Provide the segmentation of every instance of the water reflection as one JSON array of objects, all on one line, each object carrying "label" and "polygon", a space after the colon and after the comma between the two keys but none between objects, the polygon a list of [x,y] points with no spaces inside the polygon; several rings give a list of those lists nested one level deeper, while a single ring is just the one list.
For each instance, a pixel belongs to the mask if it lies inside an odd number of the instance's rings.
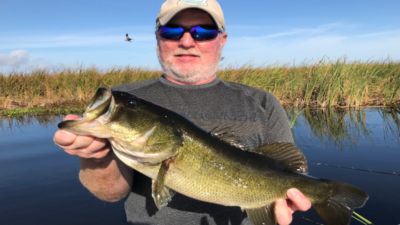
[{"label": "water reflection", "polygon": [[[383,132],[385,139],[395,138],[398,142],[400,139],[400,110],[395,108],[364,108],[355,110],[345,109],[307,109],[300,111],[292,109],[286,110],[289,119],[293,125],[293,132],[296,143],[307,143],[307,140],[318,139],[322,147],[329,145],[333,145],[340,150],[357,147],[361,141],[373,145],[375,136],[378,132]],[[300,130],[302,132],[295,132]]]},{"label": "water reflection", "polygon": [[379,111],[379,114],[380,112],[382,118],[385,122],[383,125],[384,130],[385,134],[387,137],[390,135],[398,137],[400,137],[400,128],[399,130],[400,125],[400,121],[399,117],[400,113],[400,109],[398,108],[389,108],[385,109],[385,108]]},{"label": "water reflection", "polygon": [[[364,108],[356,110],[346,109],[313,109],[307,108],[300,111],[295,109],[287,109],[286,112],[291,124],[293,122],[293,133],[296,143],[305,143],[313,138],[317,138],[320,142],[321,146],[332,145],[341,150],[348,148],[357,147],[361,141],[373,145],[376,132],[382,131],[384,139],[395,139],[400,143],[400,108]],[[38,124],[44,127],[53,126],[57,125],[66,115],[42,115],[38,116],[26,115],[28,116],[16,117],[11,119],[3,118],[0,122],[0,129],[7,129],[20,128],[29,125]],[[302,132],[295,132],[300,129]]]},{"label": "water reflection", "polygon": [[7,118],[0,119],[0,128],[4,129],[8,129],[21,128],[25,126],[30,125],[38,124],[44,127],[53,126],[57,124],[61,121],[62,121],[65,116],[63,115],[36,115],[38,116],[30,115],[25,115],[27,116],[15,117],[11,119]]}]

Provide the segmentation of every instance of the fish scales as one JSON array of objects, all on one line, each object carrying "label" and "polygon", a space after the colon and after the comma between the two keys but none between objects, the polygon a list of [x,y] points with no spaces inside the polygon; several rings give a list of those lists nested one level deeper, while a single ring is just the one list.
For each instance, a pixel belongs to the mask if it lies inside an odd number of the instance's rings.
[{"label": "fish scales", "polygon": [[[280,198],[286,198],[286,190],[296,185],[296,182],[304,180],[303,176],[282,171],[276,172],[272,171],[263,156],[253,153],[241,151],[217,139],[206,139],[199,137],[194,137],[190,135],[193,132],[188,131],[186,135],[190,136],[184,139],[184,146],[180,149],[178,154],[170,168],[169,172],[166,176],[165,184],[172,189],[185,195],[190,196],[199,200],[221,204],[227,206],[240,206],[248,208],[255,208],[264,206]],[[146,175],[155,179],[157,176],[158,168],[148,171],[142,168],[136,170],[141,171]],[[283,173],[287,173],[293,177],[290,179],[282,179],[277,185],[276,182]],[[308,185],[316,181],[308,179]],[[182,130],[189,129],[182,126]],[[259,166],[253,166],[258,162]],[[251,163],[252,167],[247,166]],[[203,134],[196,134],[200,136]]]},{"label": "fish scales", "polygon": [[91,135],[109,140],[116,155],[125,164],[149,177],[153,180],[152,190],[155,203],[160,209],[171,200],[172,190],[195,199],[227,206],[237,206],[245,209],[251,221],[256,225],[263,224],[271,225],[275,223],[273,202],[286,197],[287,190],[291,188],[297,188],[308,197],[319,214],[327,225],[345,225],[349,224],[353,210],[363,206],[368,198],[368,194],[360,189],[342,182],[331,180],[313,178],[302,174],[307,168],[306,158],[296,146],[290,143],[274,143],[264,145],[250,151],[244,151],[231,142],[232,135],[222,134],[210,134],[180,115],[162,107],[153,104],[128,93],[108,90],[99,88],[84,114],[82,120],[64,121],[59,124],[59,128],[81,135]]}]

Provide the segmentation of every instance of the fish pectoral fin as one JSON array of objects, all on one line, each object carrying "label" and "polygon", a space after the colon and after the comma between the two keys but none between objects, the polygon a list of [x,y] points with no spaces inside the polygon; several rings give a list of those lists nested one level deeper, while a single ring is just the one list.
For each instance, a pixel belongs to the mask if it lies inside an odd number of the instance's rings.
[{"label": "fish pectoral fin", "polygon": [[172,161],[168,159],[162,162],[159,171],[157,178],[157,181],[153,180],[152,181],[152,196],[158,209],[168,204],[168,203],[172,198],[175,193],[174,191],[165,186],[164,185],[165,177],[168,171],[169,167],[169,162]]},{"label": "fish pectoral fin", "polygon": [[274,210],[274,205],[275,203],[274,202],[269,205],[259,208],[247,208],[245,209],[248,217],[254,225],[276,225],[277,222],[276,221]]},{"label": "fish pectoral fin", "polygon": [[291,172],[307,174],[308,167],[307,160],[302,152],[295,144],[291,143],[279,142],[270,144],[266,144],[252,150],[250,151],[265,155],[274,159],[280,163],[286,168],[284,169]]},{"label": "fish pectoral fin", "polygon": [[217,127],[210,131],[210,133],[211,135],[218,138],[223,141],[235,147],[239,148],[243,150],[246,150],[244,146],[239,139],[240,138],[236,136],[234,131],[232,131],[230,127],[220,128],[221,127]]}]

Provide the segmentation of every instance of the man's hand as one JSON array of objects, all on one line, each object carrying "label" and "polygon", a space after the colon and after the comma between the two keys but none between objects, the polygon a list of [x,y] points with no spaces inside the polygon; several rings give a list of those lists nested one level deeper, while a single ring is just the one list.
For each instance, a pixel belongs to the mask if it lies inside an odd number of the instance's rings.
[{"label": "man's hand", "polygon": [[277,221],[279,225],[289,225],[292,221],[292,214],[297,210],[303,211],[307,211],[311,206],[311,202],[297,189],[292,188],[287,191],[287,197],[289,198],[288,200],[284,199],[280,199],[275,202],[275,213]]},{"label": "man's hand", "polygon": [[[62,130],[58,130],[55,134],[53,139],[54,143],[60,147],[66,152],[71,155],[76,155],[82,158],[93,158],[100,159],[105,157],[109,152],[111,150],[109,142],[106,139],[96,138],[92,136],[76,135]],[[73,120],[81,118],[76,115],[67,115],[63,120]]]}]

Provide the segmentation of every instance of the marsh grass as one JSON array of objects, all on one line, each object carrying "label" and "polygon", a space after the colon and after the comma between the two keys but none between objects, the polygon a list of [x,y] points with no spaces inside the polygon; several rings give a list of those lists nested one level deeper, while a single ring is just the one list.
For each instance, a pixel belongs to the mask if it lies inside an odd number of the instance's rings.
[{"label": "marsh grass", "polygon": [[364,62],[360,61],[347,62],[345,57],[334,61],[324,59],[314,63],[306,62],[302,65],[297,67],[287,65],[282,66],[277,64],[267,65],[261,68],[253,68],[249,65],[236,70],[230,69],[223,71],[219,71],[219,75],[222,79],[236,82],[256,87],[271,92],[280,100],[283,105],[299,107],[309,106],[312,107],[341,107],[378,106],[386,106],[399,104],[400,82],[400,62],[388,59],[379,61]]},{"label": "marsh grass", "polygon": [[[335,61],[324,59],[317,62],[305,62],[299,66],[273,64],[256,67],[249,64],[238,68],[233,66],[226,69],[217,71],[217,75],[224,80],[240,83],[268,91],[275,95],[285,107],[340,107],[381,106],[393,106],[400,105],[400,62],[388,59],[379,61],[361,61],[347,62],[345,57]],[[87,67],[80,66],[73,68],[53,69],[53,73],[48,70],[38,70],[30,72],[12,72],[8,74],[0,73],[0,110],[35,108],[50,108],[84,108],[98,87],[109,88],[118,84],[139,81],[158,77],[162,75],[161,71],[130,67],[120,68],[116,67],[106,70],[102,70],[95,66]]]}]

